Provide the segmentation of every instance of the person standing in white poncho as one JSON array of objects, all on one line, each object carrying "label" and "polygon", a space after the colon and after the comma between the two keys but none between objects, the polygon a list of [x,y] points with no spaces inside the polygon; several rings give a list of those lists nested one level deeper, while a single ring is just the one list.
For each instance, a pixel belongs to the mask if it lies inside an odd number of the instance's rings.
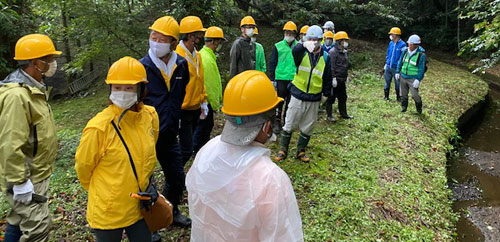
[{"label": "person standing in white poncho", "polygon": [[303,236],[301,219],[292,185],[286,173],[270,160],[271,151],[263,145],[272,138],[272,124],[271,120],[274,114],[274,107],[284,99],[278,97],[270,81],[264,73],[257,71],[246,71],[231,79],[224,93],[222,112],[226,114],[227,119],[222,134],[209,141],[198,153],[186,177],[190,215],[192,219],[191,241],[303,241]]}]

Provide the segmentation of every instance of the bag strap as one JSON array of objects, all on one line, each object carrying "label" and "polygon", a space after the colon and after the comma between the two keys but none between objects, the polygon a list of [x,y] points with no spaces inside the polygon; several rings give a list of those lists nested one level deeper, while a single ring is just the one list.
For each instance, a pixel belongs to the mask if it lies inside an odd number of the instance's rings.
[{"label": "bag strap", "polygon": [[138,185],[140,193],[142,191],[139,184],[138,176],[136,170],[131,154],[127,145],[114,121],[112,119],[111,123],[118,135],[127,152],[132,169]]}]

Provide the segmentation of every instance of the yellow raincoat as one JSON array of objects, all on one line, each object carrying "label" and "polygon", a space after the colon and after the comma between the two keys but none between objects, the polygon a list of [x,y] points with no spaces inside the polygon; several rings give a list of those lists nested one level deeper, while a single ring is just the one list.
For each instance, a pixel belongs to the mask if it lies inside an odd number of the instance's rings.
[{"label": "yellow raincoat", "polygon": [[138,200],[130,197],[129,193],[137,193],[139,189],[126,150],[111,123],[112,119],[121,129],[121,133],[131,153],[136,169],[141,188],[144,192],[149,183],[149,178],[153,173],[156,163],[155,145],[158,137],[159,129],[159,121],[158,116],[154,108],[141,103],[139,112],[128,111],[118,125],[118,120],[124,109],[112,104],[89,121],[83,132],[80,143],[75,156],[76,163],[75,168],[81,184],[88,192],[87,219],[91,228],[102,229],[115,229],[129,226],[142,219]]}]

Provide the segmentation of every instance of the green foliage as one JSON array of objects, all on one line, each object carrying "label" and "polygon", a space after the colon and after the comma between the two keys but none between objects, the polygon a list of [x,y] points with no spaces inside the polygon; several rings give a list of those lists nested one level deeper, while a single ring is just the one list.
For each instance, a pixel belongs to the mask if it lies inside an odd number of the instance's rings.
[{"label": "green foliage", "polygon": [[466,4],[460,15],[460,18],[477,22],[474,26],[474,36],[461,43],[461,47],[459,55],[466,53],[482,56],[480,64],[473,72],[481,71],[484,73],[486,69],[490,68],[500,61],[500,1],[493,0],[477,1],[468,1],[460,0]]},{"label": "green foliage", "polygon": [[14,46],[18,38],[24,34],[29,32],[32,25],[31,18],[26,17],[25,13],[30,11],[24,7],[26,7],[26,2],[21,0],[0,0],[0,80],[9,73],[17,66],[13,59],[14,53]]}]

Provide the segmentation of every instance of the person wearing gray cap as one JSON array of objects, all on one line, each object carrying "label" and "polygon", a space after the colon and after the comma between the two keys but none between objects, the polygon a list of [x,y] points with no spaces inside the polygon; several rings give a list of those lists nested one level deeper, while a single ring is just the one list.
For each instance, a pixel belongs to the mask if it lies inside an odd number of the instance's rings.
[{"label": "person wearing gray cap", "polygon": [[410,36],[407,42],[409,46],[401,51],[401,56],[397,66],[395,77],[396,79],[400,80],[401,110],[401,112],[406,112],[408,104],[408,94],[410,90],[413,100],[414,98],[417,113],[422,114],[422,100],[419,94],[419,87],[422,80],[427,69],[427,60],[425,50],[420,46],[421,40],[419,36],[414,34],[415,35]]},{"label": "person wearing gray cap", "polygon": [[270,159],[271,151],[264,146],[272,136],[272,119],[274,115],[274,107],[284,100],[278,96],[271,82],[263,72],[253,70],[249,70],[236,75],[228,84],[224,93],[222,112],[226,115],[226,121],[222,134],[212,139],[200,149],[186,177],[186,185],[188,193],[189,211],[192,220],[191,241],[303,241],[303,236],[301,219],[292,185],[287,174]]}]

